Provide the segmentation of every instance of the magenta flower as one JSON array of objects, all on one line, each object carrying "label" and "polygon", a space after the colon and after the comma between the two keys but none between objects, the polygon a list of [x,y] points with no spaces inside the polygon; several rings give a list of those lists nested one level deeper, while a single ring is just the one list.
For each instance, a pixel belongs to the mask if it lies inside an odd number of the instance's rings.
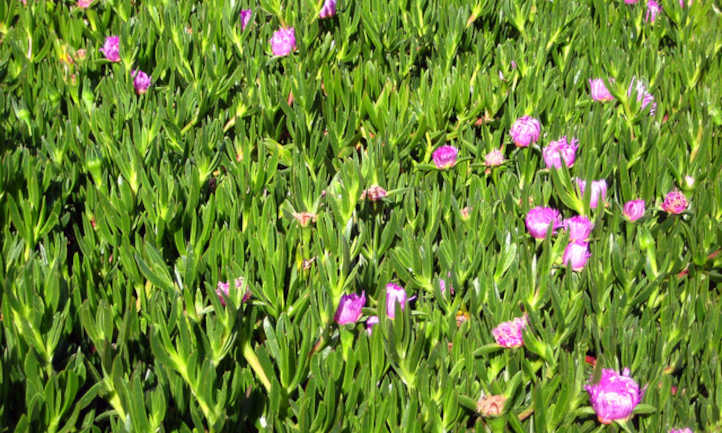
[{"label": "magenta flower", "polygon": [[571,265],[572,270],[578,272],[584,268],[588,260],[591,255],[588,248],[588,243],[583,241],[573,241],[568,244],[563,253],[562,261],[564,265]]},{"label": "magenta flower", "polygon": [[360,296],[354,293],[349,295],[342,295],[338,308],[335,314],[334,319],[339,325],[343,325],[356,322],[360,318],[362,309],[366,303],[365,290]]},{"label": "magenta flower", "polygon": [[540,134],[541,126],[538,120],[529,116],[523,116],[515,121],[510,129],[510,134],[514,142],[517,147],[527,147],[532,143],[538,141]]},{"label": "magenta flower", "polygon": [[132,77],[134,77],[133,83],[137,94],[140,95],[146,93],[151,83],[151,79],[147,74],[140,70],[134,70],[132,73]]},{"label": "magenta flower", "polygon": [[603,79],[596,78],[598,79],[589,79],[590,89],[590,93],[593,100],[602,102],[607,101],[613,100],[614,98],[606,87]]},{"label": "magenta flower", "polygon": [[[446,291],[447,287],[447,283],[444,279],[440,279],[439,281],[440,291],[441,295],[444,295]],[[449,290],[452,296],[455,292],[454,288],[450,283],[449,285]]]},{"label": "magenta flower", "polygon": [[285,56],[287,55],[296,49],[295,28],[292,27],[288,28],[281,28],[274,33],[270,41],[272,52],[275,56]]},{"label": "magenta flower", "polygon": [[372,335],[372,327],[379,323],[379,317],[374,315],[369,317],[366,322],[367,330],[368,335]]},{"label": "magenta flower", "polygon": [[559,211],[551,208],[538,206],[529,211],[526,217],[525,222],[527,229],[532,236],[537,239],[544,239],[547,233],[548,228],[550,224],[553,226],[552,233],[554,233],[556,229],[562,226],[562,221]]},{"label": "magenta flower", "polygon": [[690,428],[684,428],[680,429],[672,429],[667,433],[693,433],[693,430]]},{"label": "magenta flower", "polygon": [[633,89],[637,90],[636,91],[637,97],[637,101],[641,103],[643,109],[650,105],[650,116],[653,116],[656,111],[656,104],[654,96],[650,93],[648,91],[644,83],[640,80],[634,77],[633,77],[628,88],[627,96],[631,96]]},{"label": "magenta flower", "polygon": [[625,368],[620,376],[616,371],[609,369],[602,369],[601,377],[599,382],[595,384],[587,384],[584,388],[589,394],[592,407],[595,411],[600,422],[604,424],[609,424],[615,420],[626,420],[631,416],[632,412],[642,399],[644,392],[633,379],[629,377],[629,369]]},{"label": "magenta flower", "polygon": [[[602,179],[602,180],[591,181],[591,187],[590,208],[594,209],[597,207],[601,199],[602,203],[606,200],[607,186],[606,181]],[[587,182],[578,178],[575,178],[576,183],[580,191],[580,196],[583,198]]]},{"label": "magenta flower", "polygon": [[409,299],[408,298],[405,289],[402,287],[393,283],[388,283],[386,286],[386,306],[387,316],[392,319],[396,318],[395,317],[395,313],[396,303],[400,304],[402,312],[405,308],[405,307]]},{"label": "magenta flower", "polygon": [[680,214],[688,207],[688,203],[686,198],[684,194],[679,190],[675,189],[667,194],[662,205],[662,209],[667,212],[671,214]]},{"label": "magenta flower", "polygon": [[433,152],[432,157],[433,161],[435,165],[438,169],[446,169],[452,167],[456,164],[458,154],[458,150],[456,147],[448,145],[443,145],[438,148]]},{"label": "magenta flower", "polygon": [[[217,286],[216,293],[220,302],[223,306],[227,305],[225,299],[229,297],[229,283],[218,281]],[[244,277],[239,277],[234,280],[234,285],[236,289],[242,289],[245,283]],[[242,302],[246,302],[251,296],[251,292],[246,287],[246,291],[242,299]]]},{"label": "magenta flower", "polygon": [[250,9],[244,9],[242,10],[241,10],[239,15],[241,20],[242,30],[246,30],[245,29],[249,23],[252,16],[252,10]]},{"label": "magenta flower", "polygon": [[333,17],[336,13],[336,0],[325,0],[324,4],[320,12],[319,16],[321,19]]},{"label": "magenta flower", "polygon": [[645,201],[640,199],[635,200],[631,200],[626,203],[623,208],[623,214],[631,223],[639,219],[644,215],[645,211]]},{"label": "magenta flower", "polygon": [[119,53],[119,36],[110,36],[106,38],[103,47],[99,50],[105,55],[106,59],[112,62],[120,62],[121,59]]},{"label": "magenta flower", "polygon": [[542,151],[544,161],[545,161],[547,168],[561,168],[562,160],[567,167],[572,167],[575,161],[576,151],[578,147],[578,141],[576,138],[572,138],[571,142],[566,141],[568,137],[564,136],[560,139],[549,143]]},{"label": "magenta flower", "polygon": [[95,1],[93,0],[78,0],[77,3],[77,7],[82,9],[87,8]]},{"label": "magenta flower", "polygon": [[633,4],[637,3],[638,0],[624,0],[626,4],[630,5]]},{"label": "magenta flower", "polygon": [[586,216],[573,216],[575,217],[568,218],[563,221],[563,225],[569,234],[569,242],[578,241],[586,241],[589,239],[593,226],[592,222]]},{"label": "magenta flower", "polygon": [[491,151],[485,155],[485,166],[489,167],[493,167],[501,165],[504,161],[504,155],[500,149],[496,149]]},{"label": "magenta flower", "polygon": [[492,330],[492,333],[498,345],[499,345],[505,348],[515,348],[523,345],[523,331],[527,325],[527,320],[526,315],[524,316],[515,318],[511,321],[502,322]]},{"label": "magenta flower", "polygon": [[656,17],[662,9],[661,5],[654,0],[648,0],[647,5],[647,11],[645,17],[645,21],[654,23]]},{"label": "magenta flower", "polygon": [[373,202],[380,200],[387,196],[387,191],[382,187],[377,185],[373,185],[367,189],[362,192],[361,196],[361,200],[367,199]]}]

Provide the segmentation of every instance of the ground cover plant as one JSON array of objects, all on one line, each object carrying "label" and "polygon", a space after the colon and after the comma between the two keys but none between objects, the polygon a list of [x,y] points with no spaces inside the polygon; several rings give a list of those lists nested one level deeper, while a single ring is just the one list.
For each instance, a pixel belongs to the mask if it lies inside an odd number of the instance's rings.
[{"label": "ground cover plant", "polygon": [[703,0],[552,0],[344,0],[70,1],[0,1],[0,273],[0,431],[34,432],[441,431],[516,432],[722,432],[722,310],[720,306],[722,195],[720,133],[722,122],[722,25],[719,2]]}]

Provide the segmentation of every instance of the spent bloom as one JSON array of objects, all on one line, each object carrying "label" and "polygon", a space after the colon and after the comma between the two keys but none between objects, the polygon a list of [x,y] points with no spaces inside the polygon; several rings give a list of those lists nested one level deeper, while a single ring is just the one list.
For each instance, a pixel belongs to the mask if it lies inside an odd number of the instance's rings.
[{"label": "spent bloom", "polygon": [[484,417],[495,417],[500,416],[503,412],[505,404],[507,397],[501,394],[497,395],[492,395],[486,396],[482,394],[482,395],[477,402],[476,409],[479,414]]},{"label": "spent bloom", "polygon": [[136,93],[140,95],[146,93],[151,83],[151,79],[146,73],[141,70],[135,70],[131,73],[134,78],[133,82]]},{"label": "spent bloom", "polygon": [[614,98],[606,87],[603,79],[598,78],[589,80],[590,88],[590,92],[591,98],[595,101],[599,101],[601,102],[613,100]]},{"label": "spent bloom", "polygon": [[611,369],[602,369],[601,377],[598,383],[585,385],[584,389],[588,392],[592,406],[595,411],[600,422],[604,424],[609,424],[615,420],[626,420],[631,416],[632,412],[642,399],[644,391],[640,390],[639,386],[629,375],[629,369],[625,368],[621,375]]},{"label": "spent bloom", "polygon": [[571,142],[567,142],[567,137],[563,136],[560,140],[549,142],[549,145],[544,148],[542,152],[547,168],[561,168],[562,160],[567,167],[572,167],[574,164],[576,155],[576,151],[578,147],[578,141],[576,138],[572,138]]},{"label": "spent bloom", "polygon": [[362,192],[361,196],[361,200],[367,199],[374,202],[382,199],[387,196],[387,191],[382,187],[377,185],[373,185],[367,189]]},{"label": "spent bloom", "polygon": [[241,10],[239,15],[240,15],[242,30],[246,30],[245,29],[249,23],[252,15],[252,10],[250,9],[244,9],[242,10]]},{"label": "spent bloom", "polygon": [[368,318],[366,322],[367,331],[368,335],[372,335],[372,327],[379,323],[379,317],[375,315],[373,315]]},{"label": "spent bloom", "polygon": [[654,96],[650,93],[642,80],[633,77],[628,88],[627,92],[627,96],[631,96],[633,91],[636,91],[637,97],[637,101],[641,103],[642,109],[643,109],[650,105],[650,116],[654,115],[656,111],[656,104]]},{"label": "spent bloom", "polygon": [[95,1],[93,0],[78,0],[76,5],[77,5],[78,8],[87,8]]},{"label": "spent bloom", "polygon": [[647,5],[647,11],[645,17],[645,21],[651,22],[653,23],[658,15],[662,8],[660,4],[654,0],[648,0]]},{"label": "spent bloom", "polygon": [[406,292],[404,288],[396,284],[392,283],[388,283],[386,286],[386,306],[387,316],[393,320],[395,316],[395,312],[396,304],[400,304],[402,312],[404,310],[406,305],[409,300]]},{"label": "spent bloom", "polygon": [[680,214],[687,208],[688,204],[687,200],[684,194],[680,190],[675,189],[667,194],[662,205],[662,209],[667,212],[671,214]]},{"label": "spent bloom", "polygon": [[589,239],[593,226],[592,222],[586,216],[573,216],[575,217],[568,218],[563,221],[563,225],[569,234],[569,241],[586,241]]},{"label": "spent bloom", "polygon": [[288,28],[282,28],[274,32],[270,42],[273,55],[278,56],[285,56],[287,55],[296,49],[295,28],[292,27]]},{"label": "spent bloom", "polygon": [[119,53],[119,36],[108,36],[105,40],[103,47],[99,50],[105,55],[106,59],[112,62],[120,62],[121,59]]},{"label": "spent bloom", "polygon": [[538,206],[529,211],[526,217],[525,222],[527,229],[532,236],[537,239],[542,239],[546,236],[549,225],[551,224],[553,228],[552,233],[562,225],[561,217],[559,211],[552,208]]},{"label": "spent bloom", "polygon": [[338,308],[333,319],[340,325],[344,325],[350,323],[355,323],[360,318],[362,309],[366,303],[365,290],[360,296],[354,293],[349,295],[342,295]]},{"label": "spent bloom", "polygon": [[[229,297],[229,283],[220,281],[217,284],[216,293],[220,302],[223,306],[227,305],[225,299]],[[243,277],[239,277],[234,280],[234,284],[235,288],[239,290],[242,289],[245,284]],[[251,296],[251,292],[246,287],[246,291],[242,299],[242,302],[246,302]]]},{"label": "spent bloom", "polygon": [[[600,199],[603,203],[606,199],[607,187],[607,183],[603,178],[602,180],[591,181],[590,207],[594,209],[599,205]],[[579,178],[575,178],[576,183],[580,191],[580,196],[583,197],[586,189],[587,182]]]},{"label": "spent bloom", "polygon": [[455,146],[445,145],[436,149],[432,154],[432,158],[435,165],[438,169],[444,169],[452,167],[457,163],[458,150]]},{"label": "spent bloom", "polygon": [[336,13],[336,0],[325,0],[325,1],[319,14],[319,16],[321,19],[333,17]]},{"label": "spent bloom", "polygon": [[489,167],[493,167],[501,165],[504,161],[504,154],[500,149],[496,149],[491,151],[485,155],[485,166]]},{"label": "spent bloom", "polygon": [[527,147],[532,143],[536,142],[539,139],[541,128],[540,122],[536,119],[529,116],[523,116],[515,121],[510,129],[510,134],[514,142],[517,147]]},{"label": "spent bloom", "polygon": [[640,199],[627,201],[623,208],[623,214],[631,223],[639,219],[644,215],[645,209],[645,201]]},{"label": "spent bloom", "polygon": [[507,348],[513,348],[523,346],[523,329],[525,329],[527,325],[527,320],[526,315],[524,316],[515,318],[511,321],[502,322],[491,331],[498,345]]},{"label": "spent bloom", "polygon": [[578,272],[584,268],[591,254],[590,254],[587,242],[581,241],[573,241],[568,244],[563,253],[562,261],[564,265],[571,265],[572,270]]}]

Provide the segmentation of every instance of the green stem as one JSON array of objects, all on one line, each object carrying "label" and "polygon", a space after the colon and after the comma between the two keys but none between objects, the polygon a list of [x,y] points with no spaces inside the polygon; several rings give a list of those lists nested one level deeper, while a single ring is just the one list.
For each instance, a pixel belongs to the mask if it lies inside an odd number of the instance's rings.
[{"label": "green stem", "polygon": [[271,384],[263,369],[257,356],[250,345],[250,341],[247,340],[244,344],[242,351],[243,355],[248,363],[256,374],[263,385],[270,394],[271,391]]}]

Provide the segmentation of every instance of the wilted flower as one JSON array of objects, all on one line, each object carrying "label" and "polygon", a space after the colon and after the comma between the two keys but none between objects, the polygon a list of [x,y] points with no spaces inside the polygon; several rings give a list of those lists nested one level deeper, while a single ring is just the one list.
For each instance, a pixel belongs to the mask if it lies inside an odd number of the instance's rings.
[{"label": "wilted flower", "polygon": [[392,319],[396,318],[395,317],[395,313],[396,303],[400,304],[402,312],[405,308],[406,304],[408,300],[407,294],[404,288],[396,284],[392,283],[388,283],[386,286],[386,306],[387,316]]},{"label": "wilted flower", "polygon": [[536,119],[529,116],[523,116],[515,121],[510,129],[510,134],[514,142],[517,147],[527,147],[532,143],[536,142],[539,139],[541,127],[540,122]]},{"label": "wilted flower", "polygon": [[77,3],[77,7],[82,8],[87,8],[95,1],[93,0],[78,0]]},{"label": "wilted flower", "polygon": [[294,212],[292,215],[302,227],[308,226],[310,222],[316,222],[317,216],[315,213],[307,212]]},{"label": "wilted flower", "polygon": [[322,19],[332,17],[336,14],[336,0],[325,0],[324,5],[323,5],[321,10],[319,16]]},{"label": "wilted flower", "polygon": [[551,224],[553,228],[552,233],[563,224],[562,223],[559,211],[551,208],[538,206],[529,211],[526,217],[525,222],[527,229],[532,236],[537,239],[542,239],[546,236],[549,225]]},{"label": "wilted flower", "polygon": [[119,36],[110,36],[106,38],[103,47],[99,50],[105,55],[106,59],[112,62],[120,62],[121,59],[119,53]]},{"label": "wilted flower", "polygon": [[568,137],[564,136],[560,139],[549,143],[542,151],[543,158],[546,164],[547,168],[561,168],[562,160],[567,167],[573,167],[575,160],[576,152],[578,145],[578,140],[574,138],[569,143],[566,138]]},{"label": "wilted flower", "polygon": [[367,330],[368,335],[371,335],[373,326],[379,323],[379,317],[374,315],[369,317],[366,322]]},{"label": "wilted flower", "polygon": [[296,48],[295,29],[292,27],[288,28],[281,28],[274,33],[270,41],[272,52],[275,56],[285,56],[297,49]]},{"label": "wilted flower", "polygon": [[648,0],[647,5],[647,11],[645,17],[645,21],[652,22],[652,23],[655,21],[656,17],[661,10],[661,5],[654,0]]},{"label": "wilted flower", "polygon": [[563,221],[563,225],[569,234],[569,241],[585,241],[589,239],[593,226],[592,222],[586,216],[573,216],[575,217],[568,218]]},{"label": "wilted flower", "polygon": [[672,429],[667,433],[693,433],[693,430],[690,428],[684,428],[680,429]]},{"label": "wilted flower", "polygon": [[457,327],[461,327],[465,322],[469,320],[470,316],[469,312],[463,311],[458,311],[455,317]]},{"label": "wilted flower", "polygon": [[504,155],[500,149],[496,149],[491,151],[485,155],[485,166],[489,167],[493,167],[501,165],[504,161]]},{"label": "wilted flower", "polygon": [[365,290],[360,296],[354,293],[349,295],[342,295],[338,308],[333,319],[340,325],[344,325],[350,323],[355,323],[361,315],[361,311],[366,302]]},{"label": "wilted flower", "polygon": [[591,254],[590,253],[588,247],[588,243],[583,241],[573,241],[568,244],[565,249],[563,254],[562,261],[564,265],[571,265],[572,270],[578,272],[584,268]]},{"label": "wilted flower", "polygon": [[377,185],[373,185],[367,189],[362,192],[361,196],[361,200],[367,199],[371,201],[377,201],[382,199],[387,196],[387,191],[383,188]]},{"label": "wilted flower", "polygon": [[[447,284],[445,280],[440,278],[439,283],[440,288],[440,292],[443,296],[445,293],[447,288]],[[454,288],[450,283],[449,285],[449,290],[451,295],[453,295],[455,291],[454,292]]]},{"label": "wilted flower", "polygon": [[673,214],[680,214],[687,208],[688,204],[687,200],[684,194],[680,190],[675,189],[667,194],[662,205],[662,209],[667,212]]},{"label": "wilted flower", "polygon": [[631,200],[626,203],[623,208],[623,214],[631,223],[639,219],[644,215],[645,209],[645,201],[640,199],[635,200]]},{"label": "wilted flower", "polygon": [[511,321],[502,322],[497,327],[492,330],[492,333],[498,345],[507,348],[513,348],[523,346],[523,330],[527,325],[527,320],[526,315],[524,316],[516,318]]},{"label": "wilted flower", "polygon": [[482,394],[480,398],[477,402],[476,409],[479,414],[484,417],[495,417],[500,416],[503,412],[505,404],[507,397],[503,395],[494,395],[486,396]]},{"label": "wilted flower", "polygon": [[[591,181],[590,208],[594,209],[599,205],[600,199],[603,203],[606,199],[607,187],[606,181],[602,179],[602,180]],[[575,178],[576,183],[580,191],[580,194],[583,198],[587,182],[579,178]]]},{"label": "wilted flower", "polygon": [[638,385],[633,379],[629,377],[629,369],[625,368],[620,376],[616,371],[609,369],[602,369],[601,377],[599,382],[595,384],[588,384],[583,388],[589,393],[591,404],[597,415],[600,422],[604,424],[609,424],[615,420],[626,420],[631,416],[632,412],[642,399],[644,392],[640,390]]},{"label": "wilted flower", "polygon": [[[223,306],[227,305],[225,299],[229,297],[229,283],[218,281],[217,286],[216,293],[220,302]],[[244,277],[239,277],[234,280],[234,285],[236,289],[242,289],[245,283]],[[242,302],[246,302],[251,296],[251,292],[246,287],[246,291],[242,299]]]},{"label": "wilted flower", "polygon": [[695,183],[695,178],[691,176],[687,175],[686,175],[684,179],[686,188],[691,189],[694,187]]},{"label": "wilted flower", "polygon": [[466,206],[460,210],[460,213],[462,220],[467,221],[468,221],[470,217],[470,213],[472,209],[470,207]]},{"label": "wilted flower", "polygon": [[242,30],[246,30],[245,29],[249,23],[252,16],[252,10],[250,9],[244,9],[242,10],[241,10],[239,15],[241,20]]},{"label": "wilted flower", "polygon": [[656,111],[656,103],[652,94],[648,92],[647,88],[643,82],[639,79],[633,77],[628,88],[627,96],[631,96],[633,89],[636,90],[637,97],[637,101],[641,102],[642,110],[650,104],[650,116],[654,115]]},{"label": "wilted flower", "polygon": [[444,169],[452,167],[456,164],[458,154],[458,150],[456,147],[448,145],[443,145],[435,150],[432,154],[432,158],[435,165],[438,169]]},{"label": "wilted flower", "polygon": [[140,95],[146,93],[151,83],[150,77],[144,72],[140,70],[135,70],[131,73],[134,78],[133,82],[136,93]]},{"label": "wilted flower", "polygon": [[593,100],[602,102],[607,101],[613,100],[614,98],[606,87],[603,79],[598,78],[589,80],[590,88],[590,93]]}]

